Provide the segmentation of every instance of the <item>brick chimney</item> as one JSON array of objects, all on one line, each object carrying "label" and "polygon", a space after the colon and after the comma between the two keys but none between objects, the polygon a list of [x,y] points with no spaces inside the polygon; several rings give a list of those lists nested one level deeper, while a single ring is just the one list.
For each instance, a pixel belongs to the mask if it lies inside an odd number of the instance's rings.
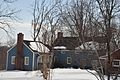
[{"label": "brick chimney", "polygon": [[58,32],[57,41],[57,46],[62,46],[63,42],[63,32]]},{"label": "brick chimney", "polygon": [[24,34],[20,33],[17,35],[17,51],[15,64],[16,66],[16,70],[23,70],[24,61],[23,50],[23,40]]},{"label": "brick chimney", "polygon": [[63,38],[63,32],[58,32],[58,36],[59,40],[61,38]]}]

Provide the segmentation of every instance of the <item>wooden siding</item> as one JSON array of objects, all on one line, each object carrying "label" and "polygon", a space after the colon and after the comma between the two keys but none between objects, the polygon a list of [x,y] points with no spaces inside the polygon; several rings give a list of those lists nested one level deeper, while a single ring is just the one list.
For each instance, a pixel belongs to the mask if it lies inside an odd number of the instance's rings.
[{"label": "wooden siding", "polygon": [[[67,68],[71,67],[76,68],[88,68],[92,67],[92,60],[95,60],[96,59],[95,54],[95,52],[88,51],[84,51],[80,52],[80,51],[76,53],[75,54],[75,50],[55,50],[54,53],[54,57],[55,59],[53,63],[54,66],[52,67],[56,68],[60,67],[61,68]],[[71,64],[67,64],[67,57],[71,57],[72,61],[71,60]]]},{"label": "wooden siding", "polygon": [[[29,65],[24,65],[24,69],[22,70],[33,70],[33,60],[34,62],[33,57],[33,52],[27,47],[26,46],[24,43],[23,50],[23,56],[25,57],[29,57]],[[15,70],[15,68],[16,70],[15,65],[11,64],[11,58],[12,56],[16,56],[17,51],[16,46],[14,47],[8,51],[8,55],[6,56],[8,56],[7,61],[7,65],[6,66],[7,70]]]},{"label": "wooden siding", "polygon": [[29,47],[23,46],[23,56],[25,57],[29,57],[29,65],[24,65],[24,70],[33,70],[33,54],[34,56],[33,52],[28,48]]},{"label": "wooden siding", "polygon": [[38,60],[39,54],[33,54],[35,55],[34,58],[34,70],[38,70],[39,68],[38,64]]},{"label": "wooden siding", "polygon": [[16,46],[15,46],[9,50],[7,54],[7,58],[6,67],[7,70],[15,70],[15,65],[12,65],[11,62],[11,58],[12,56],[16,56],[16,51],[17,53],[16,48]]}]

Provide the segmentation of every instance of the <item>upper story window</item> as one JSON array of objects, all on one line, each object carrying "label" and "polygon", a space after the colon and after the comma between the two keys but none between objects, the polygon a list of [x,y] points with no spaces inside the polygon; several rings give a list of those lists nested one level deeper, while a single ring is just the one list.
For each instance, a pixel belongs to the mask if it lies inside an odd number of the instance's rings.
[{"label": "upper story window", "polygon": [[72,58],[71,57],[67,57],[67,64],[71,64],[72,62]]},{"label": "upper story window", "polygon": [[115,67],[120,67],[120,60],[114,59],[116,60],[113,60],[112,64],[114,68]]},{"label": "upper story window", "polygon": [[11,59],[11,64],[15,64],[15,56],[12,56]]},{"label": "upper story window", "polygon": [[25,57],[24,61],[24,65],[29,65],[29,57]]}]

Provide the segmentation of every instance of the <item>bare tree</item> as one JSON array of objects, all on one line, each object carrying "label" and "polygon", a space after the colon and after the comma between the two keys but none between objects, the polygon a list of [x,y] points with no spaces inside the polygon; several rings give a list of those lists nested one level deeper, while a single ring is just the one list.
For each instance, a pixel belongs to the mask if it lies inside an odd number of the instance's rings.
[{"label": "bare tree", "polygon": [[110,74],[109,70],[110,68],[109,67],[111,63],[110,56],[110,42],[112,37],[111,26],[112,28],[111,23],[112,19],[120,9],[119,10],[119,5],[116,3],[119,1],[115,0],[96,0],[98,4],[100,11],[100,12],[102,15],[103,22],[104,24],[105,34],[107,38],[107,49],[108,61],[106,67],[107,74],[108,76],[108,80],[110,80]]},{"label": "bare tree", "polygon": [[[116,3],[119,1],[115,0],[89,0],[91,1],[85,0],[87,1],[83,0],[71,0],[70,2],[68,1],[67,0],[66,4],[62,5],[59,9],[61,13],[61,18],[60,18],[62,23],[66,26],[69,27],[69,28],[71,32],[79,37],[79,41],[83,43],[84,43],[84,38],[86,35],[93,38],[96,36],[103,36],[107,37],[107,47],[105,44],[106,50],[107,48],[108,61],[107,65],[110,65],[111,64],[110,57],[111,47],[110,49],[111,40],[113,40],[114,41],[116,37],[113,38],[113,34],[114,34],[116,33],[112,30],[116,28],[115,27],[111,25],[113,24],[111,23],[113,19],[119,12],[119,4]],[[107,67],[108,79],[109,80],[110,77],[108,69],[110,68],[107,66],[105,67]],[[104,80],[104,77],[102,77],[102,80]],[[95,2],[95,1],[98,3],[97,5]],[[103,75],[103,71],[102,73],[99,73]],[[97,50],[96,53],[98,54]],[[99,63],[101,62],[99,61],[98,61]],[[97,9],[99,8],[100,10]],[[117,35],[114,35],[114,37],[115,36]],[[99,54],[98,57],[99,59]]]},{"label": "bare tree", "polygon": [[16,0],[2,0],[0,3],[0,30],[6,33],[8,37],[12,38],[11,37],[10,34],[13,32],[11,24],[12,22],[18,20],[18,17],[15,15],[20,11],[12,8],[11,8],[9,4],[11,4]]},{"label": "bare tree", "polygon": [[[86,36],[94,38],[94,37],[99,36],[106,36],[107,38],[107,48],[105,44],[104,47],[106,47],[107,51],[108,59],[108,65],[112,64],[111,63],[110,56],[110,45],[112,38],[114,42],[116,39],[119,34],[120,33],[115,33],[112,31],[113,27],[111,22],[116,15],[117,12],[119,12],[119,5],[117,4],[117,0],[78,0],[66,0],[66,3],[62,3],[62,1],[60,0],[53,0],[52,3],[47,4],[46,1],[47,0],[42,0],[41,5],[38,0],[35,0],[33,15],[32,25],[33,29],[33,35],[34,41],[38,41],[37,40],[44,44],[47,44],[52,45],[55,38],[56,37],[55,32],[57,30],[61,28],[69,30],[73,37],[74,36],[78,36],[79,40],[79,42],[84,43],[85,43],[85,41],[84,37]],[[103,71],[103,69],[102,72],[98,72],[101,80],[104,80]],[[99,56],[97,51],[96,49],[96,54],[98,58],[98,62],[100,66],[101,67],[101,62],[100,64]],[[110,79],[110,75],[108,70],[107,69],[108,76],[108,80]],[[96,69],[96,71],[100,69],[99,68],[98,66]],[[98,9],[99,7],[99,11]],[[95,1],[97,2],[94,2]],[[65,27],[62,27],[63,26]],[[107,67],[108,69],[108,66]],[[100,68],[101,69],[103,68]]]},{"label": "bare tree", "polygon": [[[11,9],[9,5],[8,6],[6,2],[8,2],[8,0],[6,0],[4,1],[0,4],[0,28],[4,30],[5,32],[9,32],[5,29],[6,26],[10,28],[10,21],[12,20],[16,20],[17,18],[16,13],[19,12],[14,9]],[[10,3],[12,3],[11,1]]]},{"label": "bare tree", "polygon": [[[49,44],[51,46],[55,38],[55,31],[57,28],[59,19],[58,16],[59,13],[57,12],[56,8],[59,2],[60,1],[53,0],[49,0],[49,4],[48,2],[47,4],[48,0],[42,0],[40,4],[40,1],[39,0],[35,0],[34,6],[33,9],[33,18],[32,22],[33,32],[33,38],[35,42],[39,42],[43,44],[43,45],[48,47]],[[49,74],[47,73],[50,73],[46,70],[51,67],[48,67],[46,63],[47,62],[43,63],[43,75],[46,80],[50,79],[49,78]],[[36,44],[38,45],[38,48],[44,47],[39,44]],[[48,58],[44,57],[45,60]],[[46,56],[46,54],[43,55]]]}]

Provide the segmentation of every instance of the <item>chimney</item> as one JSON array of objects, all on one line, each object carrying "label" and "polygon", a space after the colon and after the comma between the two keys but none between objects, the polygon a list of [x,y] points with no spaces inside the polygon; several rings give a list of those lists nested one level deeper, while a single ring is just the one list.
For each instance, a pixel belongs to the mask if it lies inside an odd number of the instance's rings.
[{"label": "chimney", "polygon": [[59,39],[63,38],[63,32],[58,32],[58,37]]},{"label": "chimney", "polygon": [[18,70],[23,70],[24,59],[23,54],[23,40],[24,34],[20,33],[17,35],[17,50],[16,59],[15,63],[17,71]]}]

